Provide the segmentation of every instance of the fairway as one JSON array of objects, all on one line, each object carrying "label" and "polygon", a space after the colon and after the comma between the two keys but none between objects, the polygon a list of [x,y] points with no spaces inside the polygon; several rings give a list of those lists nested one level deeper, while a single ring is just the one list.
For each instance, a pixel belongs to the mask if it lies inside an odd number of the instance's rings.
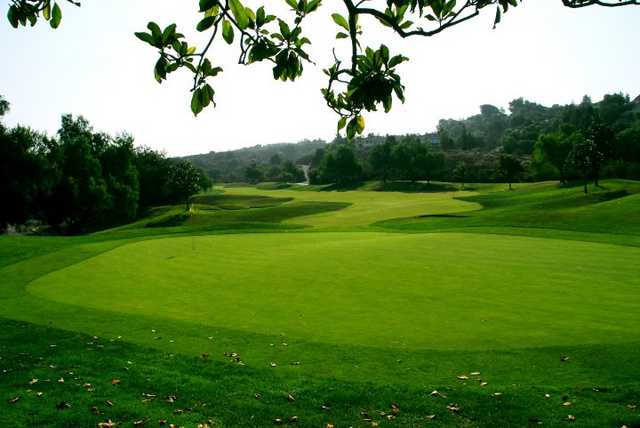
[{"label": "fairway", "polygon": [[418,235],[378,233],[297,233],[191,237],[150,240],[129,244],[41,277],[29,285],[28,291],[38,297],[98,310],[197,323],[201,325],[269,335],[285,334],[292,340],[386,348],[453,350],[477,350],[640,341],[640,248],[582,242],[522,237],[455,233]]},{"label": "fairway", "polygon": [[355,191],[317,191],[295,190],[261,190],[249,187],[230,188],[231,193],[239,195],[255,195],[275,197],[288,197],[293,198],[297,201],[318,202],[347,203],[351,206],[335,212],[317,214],[293,218],[285,223],[298,224],[319,228],[344,229],[367,226],[376,222],[403,217],[410,217],[420,215],[431,215],[478,210],[482,206],[478,204],[457,199],[453,197],[469,196],[475,193],[469,192],[409,193],[393,192]]},{"label": "fairway", "polygon": [[[640,389],[636,376],[640,357],[640,235],[638,227],[640,183],[608,179],[602,188],[585,197],[579,187],[562,187],[552,182],[520,184],[510,193],[503,184],[478,184],[463,192],[374,192],[369,187],[342,192],[299,186],[275,191],[246,186],[221,188],[194,198],[194,209],[186,213],[181,206],[159,206],[135,223],[89,235],[74,237],[0,236],[0,371],[0,389],[7,404],[0,403],[0,420],[11,426],[95,426],[112,418],[120,426],[158,426],[159,421],[195,428],[207,420],[208,426],[401,427],[524,427],[543,420],[545,426],[637,426]],[[396,418],[388,418],[391,403],[399,403],[401,411]],[[61,399],[73,406],[69,411],[59,410]],[[38,416],[24,420],[27,411]]]}]

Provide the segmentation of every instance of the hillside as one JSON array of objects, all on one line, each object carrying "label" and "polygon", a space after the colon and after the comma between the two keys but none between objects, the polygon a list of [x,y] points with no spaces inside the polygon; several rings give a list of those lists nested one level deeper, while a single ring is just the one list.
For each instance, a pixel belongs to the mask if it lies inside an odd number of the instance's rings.
[{"label": "hillside", "polygon": [[203,170],[210,177],[216,181],[232,182],[245,180],[245,169],[253,164],[269,164],[272,158],[277,155],[281,161],[296,162],[301,158],[313,155],[316,150],[325,147],[327,143],[322,140],[305,140],[297,143],[285,143],[262,145],[222,152],[212,152],[184,157],[183,159],[190,161],[193,165]]}]

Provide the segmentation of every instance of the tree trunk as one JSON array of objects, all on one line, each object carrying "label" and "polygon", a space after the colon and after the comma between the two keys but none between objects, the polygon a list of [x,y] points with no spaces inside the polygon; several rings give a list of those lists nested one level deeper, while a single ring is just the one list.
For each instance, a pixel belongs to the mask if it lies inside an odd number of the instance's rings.
[{"label": "tree trunk", "polygon": [[507,183],[509,184],[509,191],[513,190],[512,189],[512,183],[511,182]]}]

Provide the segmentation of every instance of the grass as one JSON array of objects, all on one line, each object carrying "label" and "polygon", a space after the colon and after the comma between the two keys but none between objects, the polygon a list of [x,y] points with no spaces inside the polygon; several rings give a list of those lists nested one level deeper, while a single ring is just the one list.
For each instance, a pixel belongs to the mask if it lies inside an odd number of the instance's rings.
[{"label": "grass", "polygon": [[197,198],[193,211],[175,224],[148,226],[180,214],[180,207],[157,208],[137,224],[82,237],[0,237],[0,423],[6,426],[92,426],[110,419],[130,428],[137,420],[156,427],[161,419],[182,426],[271,426],[282,418],[282,425],[313,426],[414,426],[590,426],[640,426],[640,382],[635,374],[640,366],[640,232],[637,228],[639,182],[611,181],[586,198],[579,187],[560,188],[554,183],[522,184],[509,193],[503,185],[468,185],[474,191],[377,192],[378,184],[369,182],[362,190],[338,192],[294,186],[281,190],[235,187]]}]

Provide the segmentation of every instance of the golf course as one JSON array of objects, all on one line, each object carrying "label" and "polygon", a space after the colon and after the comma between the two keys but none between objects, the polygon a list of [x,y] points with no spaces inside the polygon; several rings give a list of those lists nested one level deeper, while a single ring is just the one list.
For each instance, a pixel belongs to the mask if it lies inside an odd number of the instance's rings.
[{"label": "golf course", "polygon": [[525,426],[640,427],[640,181],[604,180],[585,195],[581,185],[560,185],[556,182],[505,184],[467,184],[464,191],[450,183],[433,183],[424,191],[401,188],[381,192],[381,182],[369,182],[342,192],[327,186],[219,186],[195,196],[188,212],[182,204],[153,207],[134,223],[81,236],[0,235],[0,425],[10,427],[96,426],[255,427],[271,426],[340,427],[521,427]]}]

